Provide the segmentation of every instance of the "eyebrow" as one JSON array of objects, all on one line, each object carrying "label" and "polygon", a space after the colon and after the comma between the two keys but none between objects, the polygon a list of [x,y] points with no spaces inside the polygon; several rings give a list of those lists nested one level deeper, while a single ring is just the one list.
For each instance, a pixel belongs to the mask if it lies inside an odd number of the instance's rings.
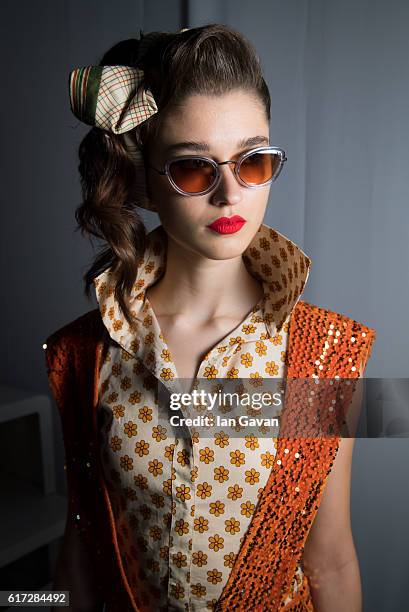
[{"label": "eyebrow", "polygon": [[[185,141],[169,145],[164,151],[166,155],[172,154],[181,150],[191,150],[197,152],[210,152],[210,147],[207,142],[199,141]],[[243,139],[239,141],[236,145],[238,149],[242,149],[258,145],[269,145],[269,138],[262,135],[252,137]]]}]

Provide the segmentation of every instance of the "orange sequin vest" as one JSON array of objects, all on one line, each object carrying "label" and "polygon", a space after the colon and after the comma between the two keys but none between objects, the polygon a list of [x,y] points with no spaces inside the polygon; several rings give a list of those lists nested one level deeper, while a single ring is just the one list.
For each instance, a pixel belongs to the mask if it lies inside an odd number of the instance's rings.
[{"label": "orange sequin vest", "polygon": [[[115,522],[99,459],[97,425],[98,377],[103,347],[108,333],[102,321],[99,309],[90,311],[53,333],[46,341],[46,364],[50,387],[60,412],[64,439],[69,500],[68,510],[75,519],[80,534],[86,543],[97,578],[101,599],[105,601],[107,612],[141,612],[145,609],[142,595],[131,591],[122,564],[116,535]],[[280,429],[275,459],[269,478],[261,494],[233,567],[215,609],[219,611],[251,609],[257,611],[314,611],[307,576],[288,605],[282,603],[292,591],[295,571],[302,558],[305,542],[319,505],[326,481],[338,449],[340,437],[284,437]],[[377,331],[348,317],[300,300],[292,311],[289,325],[287,355],[287,377],[297,379],[326,378],[359,378],[359,367],[365,368]]]}]

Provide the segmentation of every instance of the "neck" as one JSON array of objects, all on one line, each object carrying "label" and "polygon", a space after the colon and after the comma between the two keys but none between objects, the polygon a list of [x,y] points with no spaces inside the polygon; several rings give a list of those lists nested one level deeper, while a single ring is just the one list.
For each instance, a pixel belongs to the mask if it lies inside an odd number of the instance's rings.
[{"label": "neck", "polygon": [[201,325],[220,317],[227,317],[241,320],[263,296],[263,287],[261,282],[251,275],[247,269],[241,256],[226,260],[211,260],[190,252],[186,252],[169,240],[167,248],[166,268],[162,277],[147,289],[146,295],[153,308],[158,316],[168,316],[188,321],[193,325]]}]

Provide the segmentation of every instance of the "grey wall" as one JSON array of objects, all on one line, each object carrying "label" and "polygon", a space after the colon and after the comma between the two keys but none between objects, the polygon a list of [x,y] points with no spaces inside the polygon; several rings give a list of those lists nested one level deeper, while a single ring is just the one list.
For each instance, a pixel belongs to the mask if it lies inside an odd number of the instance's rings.
[{"label": "grey wall", "polygon": [[[95,63],[101,54],[117,40],[139,34],[139,28],[175,30],[186,25],[183,18],[187,14],[189,27],[219,20],[240,29],[254,44],[261,58],[272,95],[271,140],[286,150],[288,158],[286,168],[272,188],[266,222],[296,241],[312,257],[312,269],[303,299],[352,317],[377,329],[377,340],[365,375],[369,377],[408,377],[408,237],[409,87],[407,59],[409,55],[409,4],[403,0],[342,0],[259,0],[250,2],[216,1],[171,1],[45,0],[2,3],[2,33],[3,81],[6,86],[2,101],[2,219],[3,290],[2,311],[6,350],[2,354],[1,382],[35,391],[48,392],[42,344],[49,333],[93,307],[82,294],[82,276],[92,259],[92,249],[74,229],[74,210],[80,201],[76,149],[86,130],[69,112],[67,76],[72,67]],[[409,566],[407,513],[408,497],[405,471],[409,458],[408,439],[400,440],[357,440],[354,456],[352,494],[353,527],[362,571],[366,611],[387,612],[408,608],[403,578]],[[61,489],[64,484],[59,419],[55,418],[56,444]],[[142,213],[150,227],[158,224],[156,214]]]}]

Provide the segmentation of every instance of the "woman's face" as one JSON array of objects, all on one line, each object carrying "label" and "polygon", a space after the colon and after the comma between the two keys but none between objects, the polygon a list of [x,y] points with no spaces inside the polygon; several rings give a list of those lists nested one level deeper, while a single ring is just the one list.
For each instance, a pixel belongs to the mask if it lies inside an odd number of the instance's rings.
[{"label": "woman's face", "polygon": [[[208,194],[197,196],[184,196],[176,191],[167,179],[148,167],[147,178],[149,194],[155,205],[162,224],[169,237],[185,249],[211,259],[228,259],[242,254],[253,238],[263,220],[268,198],[270,186],[253,189],[240,185],[233,173],[233,164],[219,166],[221,177],[219,184]],[[247,91],[235,91],[219,96],[191,95],[179,106],[172,109],[163,120],[159,134],[148,156],[148,162],[162,171],[167,160],[182,155],[198,155],[212,158],[218,162],[237,159],[240,154],[250,149],[269,144],[269,126],[262,103]],[[231,217],[239,214],[246,222],[238,232],[222,235],[207,226],[220,217]],[[206,143],[206,151],[185,147],[167,152],[170,146],[187,141]],[[245,147],[239,145],[240,141],[258,138]]]}]

